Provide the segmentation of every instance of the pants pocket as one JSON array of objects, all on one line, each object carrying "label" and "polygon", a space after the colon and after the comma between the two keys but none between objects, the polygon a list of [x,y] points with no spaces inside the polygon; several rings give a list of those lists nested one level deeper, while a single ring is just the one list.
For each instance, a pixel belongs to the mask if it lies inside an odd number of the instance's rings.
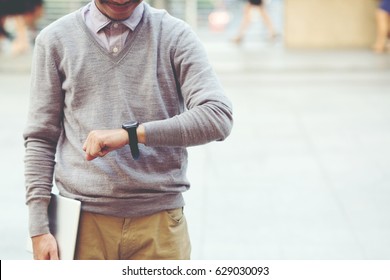
[{"label": "pants pocket", "polygon": [[183,221],[184,215],[184,213],[183,208],[178,208],[176,209],[166,210],[166,212],[168,216],[170,219],[171,220],[177,224],[179,224]]}]

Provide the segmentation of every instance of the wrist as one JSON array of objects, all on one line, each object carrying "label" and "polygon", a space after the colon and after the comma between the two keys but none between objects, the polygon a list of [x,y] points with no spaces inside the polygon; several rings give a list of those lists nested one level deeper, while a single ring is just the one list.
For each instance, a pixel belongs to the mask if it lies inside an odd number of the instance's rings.
[{"label": "wrist", "polygon": [[123,142],[123,146],[125,146],[129,144],[129,137],[127,131],[124,129],[118,129],[118,131],[121,135],[121,139],[122,137],[124,141]]},{"label": "wrist", "polygon": [[137,128],[136,133],[137,131],[137,134],[138,142],[142,144],[145,144],[146,142],[145,128],[141,123]]}]

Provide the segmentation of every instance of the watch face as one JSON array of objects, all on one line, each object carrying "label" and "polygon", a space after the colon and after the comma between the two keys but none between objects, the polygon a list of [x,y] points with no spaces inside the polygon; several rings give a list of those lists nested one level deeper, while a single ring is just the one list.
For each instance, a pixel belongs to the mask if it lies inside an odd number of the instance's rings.
[{"label": "watch face", "polygon": [[138,122],[134,121],[129,121],[131,122],[127,122],[122,125],[122,127],[127,128],[137,127],[138,126]]}]

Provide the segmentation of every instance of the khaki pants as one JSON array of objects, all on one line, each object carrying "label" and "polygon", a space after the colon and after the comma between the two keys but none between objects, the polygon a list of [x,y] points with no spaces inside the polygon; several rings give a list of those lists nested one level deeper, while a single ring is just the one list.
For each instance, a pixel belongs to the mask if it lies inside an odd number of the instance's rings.
[{"label": "khaki pants", "polygon": [[75,256],[75,259],[104,260],[104,259],[117,260],[170,260],[181,260],[190,259],[190,255],[191,249],[186,220],[182,208],[172,210],[164,211],[149,216],[133,218],[121,218],[84,212],[81,213],[79,230]]}]

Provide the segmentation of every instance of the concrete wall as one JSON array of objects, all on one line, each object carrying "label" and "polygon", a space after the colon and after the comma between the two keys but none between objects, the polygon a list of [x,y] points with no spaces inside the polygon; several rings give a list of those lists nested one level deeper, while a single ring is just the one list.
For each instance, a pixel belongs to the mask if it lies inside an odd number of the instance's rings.
[{"label": "concrete wall", "polygon": [[369,47],[373,44],[375,36],[375,10],[378,4],[378,0],[285,0],[285,43],[288,48],[364,48]]}]

